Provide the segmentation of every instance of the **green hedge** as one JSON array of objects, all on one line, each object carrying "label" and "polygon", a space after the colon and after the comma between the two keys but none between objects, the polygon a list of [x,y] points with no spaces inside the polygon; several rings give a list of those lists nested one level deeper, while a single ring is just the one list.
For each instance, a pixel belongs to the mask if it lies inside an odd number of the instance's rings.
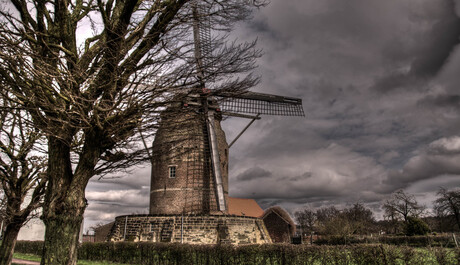
[{"label": "green hedge", "polygon": [[17,241],[15,247],[15,252],[23,253],[28,254],[32,254],[41,256],[42,255],[43,241]]},{"label": "green hedge", "polygon": [[[262,265],[303,264],[384,264],[460,264],[460,249],[432,248],[413,248],[405,246],[374,245],[324,246],[290,245],[284,244],[246,245],[237,247],[225,245],[190,245],[184,244],[119,242],[115,243],[83,243],[78,250],[78,258],[96,261],[108,261],[120,263],[139,264],[199,264],[213,265],[234,264],[258,264]],[[18,242],[17,252],[36,254],[40,253],[41,242],[24,242]]]},{"label": "green hedge", "polygon": [[402,245],[406,246],[417,247],[455,247],[455,244],[451,236],[446,235],[444,236],[388,236],[368,237],[352,236],[347,238],[336,236],[320,236],[314,243],[318,245],[338,245],[361,244],[384,244],[400,246]]}]

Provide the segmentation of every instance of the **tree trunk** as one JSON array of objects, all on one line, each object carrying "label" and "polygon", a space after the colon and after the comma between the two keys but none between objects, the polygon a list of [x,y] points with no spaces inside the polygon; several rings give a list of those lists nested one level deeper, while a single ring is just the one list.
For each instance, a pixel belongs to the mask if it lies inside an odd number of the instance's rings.
[{"label": "tree trunk", "polygon": [[4,233],[0,248],[0,265],[7,265],[11,264],[12,259],[17,238],[20,229],[22,225],[23,224],[19,224],[13,223],[7,225]]},{"label": "tree trunk", "polygon": [[458,228],[460,229],[460,213],[457,211],[456,210],[454,214]]},{"label": "tree trunk", "polygon": [[[49,204],[44,207],[44,213],[42,217],[46,227],[45,232],[45,238],[41,265],[75,265],[77,261],[77,251],[78,243],[83,216],[84,211],[86,207],[86,200],[84,194],[84,188],[71,185],[66,189],[59,191],[65,193],[66,197],[61,197],[62,203]],[[53,193],[59,193],[58,189]],[[59,194],[54,194],[55,198]]]},{"label": "tree trunk", "polygon": [[78,241],[84,212],[87,205],[85,197],[85,188],[89,180],[94,174],[94,168],[100,154],[97,144],[94,139],[87,139],[80,156],[79,161],[74,174],[72,171],[70,155],[69,139],[66,141],[53,137],[49,137],[48,144],[48,153],[49,157],[48,166],[48,186],[46,192],[42,218],[46,226],[44,246],[41,265],[75,265],[77,261],[77,253]]},{"label": "tree trunk", "polygon": [[81,225],[83,217],[71,212],[65,212],[52,218],[46,219],[44,221],[46,226],[44,247],[42,256],[41,265],[75,265],[77,260],[77,249]]},{"label": "tree trunk", "polygon": [[70,265],[76,264],[77,258],[77,253],[78,239],[84,211],[86,207],[86,202],[84,192],[85,183],[80,183],[73,174],[71,166],[70,154],[69,139],[67,141],[53,137],[49,137],[48,144],[48,185],[45,197],[42,219],[46,227],[45,232],[45,239],[41,264]]}]

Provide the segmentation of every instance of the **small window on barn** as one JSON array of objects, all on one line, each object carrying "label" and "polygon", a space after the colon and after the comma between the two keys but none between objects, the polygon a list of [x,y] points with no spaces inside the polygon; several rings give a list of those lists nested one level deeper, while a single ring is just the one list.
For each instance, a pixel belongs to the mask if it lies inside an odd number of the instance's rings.
[{"label": "small window on barn", "polygon": [[175,166],[169,166],[168,168],[169,174],[169,178],[176,178],[176,171],[177,167]]}]

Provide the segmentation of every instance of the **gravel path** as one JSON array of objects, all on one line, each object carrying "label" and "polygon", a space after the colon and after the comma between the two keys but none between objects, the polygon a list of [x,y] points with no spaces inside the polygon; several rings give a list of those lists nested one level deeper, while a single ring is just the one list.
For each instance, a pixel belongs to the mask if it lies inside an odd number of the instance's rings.
[{"label": "gravel path", "polygon": [[39,265],[40,263],[41,262],[30,261],[18,259],[13,258],[12,261],[12,263],[17,264],[32,265]]}]

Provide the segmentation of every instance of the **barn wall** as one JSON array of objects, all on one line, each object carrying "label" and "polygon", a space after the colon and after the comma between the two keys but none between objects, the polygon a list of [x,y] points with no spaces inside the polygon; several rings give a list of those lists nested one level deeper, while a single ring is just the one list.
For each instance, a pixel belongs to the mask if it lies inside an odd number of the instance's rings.
[{"label": "barn wall", "polygon": [[114,222],[112,222],[98,227],[94,229],[95,235],[94,241],[97,242],[104,242],[108,240],[108,237],[114,224]]},{"label": "barn wall", "polygon": [[291,239],[289,223],[283,220],[280,216],[273,212],[263,217],[263,221],[268,231],[273,242],[278,243],[290,243],[290,239]]}]

